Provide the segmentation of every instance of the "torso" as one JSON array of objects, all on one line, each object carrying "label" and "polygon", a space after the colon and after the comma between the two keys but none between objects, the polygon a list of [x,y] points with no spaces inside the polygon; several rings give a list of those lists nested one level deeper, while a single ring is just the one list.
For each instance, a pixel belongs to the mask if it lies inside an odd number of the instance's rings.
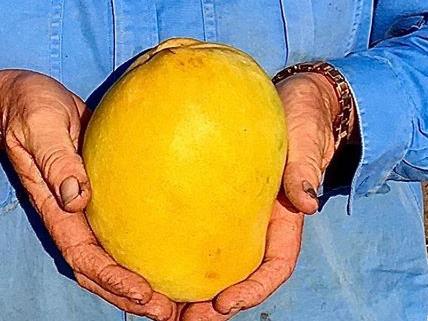
[{"label": "torso", "polygon": [[[349,52],[367,49],[371,27],[373,0],[330,1],[326,0],[179,0],[175,1],[149,0],[80,1],[76,0],[19,0],[0,2],[0,39],[3,47],[0,53],[0,68],[24,68],[41,72],[56,78],[85,100],[110,73],[130,58],[170,37],[188,37],[230,44],[250,53],[271,76],[285,65],[308,60],[344,57]],[[292,278],[261,306],[241,314],[235,320],[287,321],[362,320],[393,321],[418,320],[421,298],[426,297],[428,280],[421,222],[421,196],[417,184],[392,184],[390,193],[363,198],[354,204],[356,216],[346,216],[347,197],[342,189],[330,198],[320,214],[306,220],[303,247],[297,268]],[[0,320],[67,321],[111,321],[135,319],[80,288],[71,278],[71,272],[55,247],[36,214],[21,195],[25,195],[15,178],[3,153],[0,176],[0,289],[7,294],[0,297]],[[419,231],[409,236],[408,231]]]}]

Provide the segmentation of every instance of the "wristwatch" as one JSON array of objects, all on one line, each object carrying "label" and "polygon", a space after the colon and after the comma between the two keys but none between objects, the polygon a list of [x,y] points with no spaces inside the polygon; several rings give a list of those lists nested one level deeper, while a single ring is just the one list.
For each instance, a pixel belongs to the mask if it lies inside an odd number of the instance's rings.
[{"label": "wristwatch", "polygon": [[323,75],[333,87],[339,103],[340,111],[333,122],[333,133],[336,150],[339,146],[342,140],[348,141],[351,135],[350,130],[351,113],[355,107],[355,102],[350,87],[345,78],[334,66],[326,62],[318,61],[319,62],[307,63],[302,63],[290,66],[277,73],[272,80],[274,84],[276,84],[285,79],[293,75],[304,72],[314,72]]}]

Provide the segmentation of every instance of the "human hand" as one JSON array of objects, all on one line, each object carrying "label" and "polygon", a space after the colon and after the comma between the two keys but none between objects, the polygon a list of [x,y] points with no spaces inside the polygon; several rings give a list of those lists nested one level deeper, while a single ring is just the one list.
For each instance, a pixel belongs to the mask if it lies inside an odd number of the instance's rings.
[{"label": "human hand", "polygon": [[9,70],[0,72],[0,102],[1,122],[0,127],[1,141],[23,185],[29,193],[30,200],[40,215],[43,222],[64,257],[73,270],[77,280],[80,285],[122,309],[133,314],[149,316],[156,320],[166,320],[176,315],[177,306],[164,296],[153,292],[147,282],[140,276],[120,266],[100,247],[86,220],[83,211],[90,197],[90,188],[82,160],[78,153],[78,149],[81,142],[82,132],[89,118],[89,112],[79,98],[53,79],[43,75],[27,71]]},{"label": "human hand", "polygon": [[[286,117],[288,134],[288,150],[283,179],[285,193],[290,202],[300,211],[307,214],[311,214],[317,211],[319,205],[316,191],[318,190],[323,173],[329,164],[335,152],[335,145],[333,133],[333,122],[340,112],[340,106],[333,87],[323,75],[308,72],[294,75],[277,84],[277,89],[283,104]],[[354,129],[355,114],[353,109],[350,116],[350,123],[349,132]]]},{"label": "human hand", "polygon": [[300,250],[301,239],[303,224],[303,214],[297,212],[283,194],[280,194],[275,204],[268,228],[265,255],[264,259],[260,267],[245,280],[224,290],[211,302],[206,302],[190,304],[183,309],[180,318],[181,321],[223,321],[228,320],[240,311],[256,306],[262,302],[290,277],[295,267]]}]

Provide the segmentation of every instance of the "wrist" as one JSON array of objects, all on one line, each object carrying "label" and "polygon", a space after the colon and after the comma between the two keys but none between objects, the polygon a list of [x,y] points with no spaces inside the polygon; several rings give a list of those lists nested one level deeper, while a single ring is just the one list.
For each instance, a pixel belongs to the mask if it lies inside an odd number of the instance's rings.
[{"label": "wrist", "polygon": [[341,111],[341,107],[335,92],[334,88],[331,84],[326,77],[318,73],[312,72],[301,73],[309,79],[314,83],[320,95],[325,107],[330,115],[330,119],[332,124],[337,117]]},{"label": "wrist", "polygon": [[[321,74],[312,72],[308,72],[308,77],[311,77],[318,85],[319,89],[327,99],[329,108],[331,115],[331,120],[333,125],[335,120],[342,111],[341,106],[337,97],[336,92],[333,85],[329,82],[325,76]],[[352,141],[354,141],[357,133],[358,126],[355,108],[354,106],[351,111],[349,118],[349,136]]]},{"label": "wrist", "polygon": [[318,106],[317,109],[321,110],[326,117],[323,119],[327,119],[332,129],[333,123],[340,111],[340,105],[339,103],[333,87],[323,75],[311,72],[301,72],[288,77],[280,82],[276,83],[278,89],[282,94],[282,88],[287,87],[291,87],[298,92],[308,100],[309,98],[312,102],[312,104]]},{"label": "wrist", "polygon": [[296,79],[305,78],[305,87],[317,89],[310,94],[322,102],[318,105],[329,117],[329,126],[334,138],[335,149],[339,148],[342,141],[349,143],[351,134],[355,132],[356,122],[355,105],[355,101],[352,95],[351,89],[348,83],[342,74],[333,66],[327,62],[320,61],[293,65],[282,70],[275,75],[272,80],[274,84],[279,84],[283,82],[287,82],[287,79],[292,78]]}]

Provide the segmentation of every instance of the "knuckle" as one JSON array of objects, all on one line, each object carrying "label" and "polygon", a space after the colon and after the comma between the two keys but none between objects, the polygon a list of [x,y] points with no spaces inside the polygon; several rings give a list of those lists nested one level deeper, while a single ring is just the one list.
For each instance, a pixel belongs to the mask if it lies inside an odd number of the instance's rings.
[{"label": "knuckle", "polygon": [[31,104],[27,103],[22,103],[23,107],[21,109],[19,117],[20,118],[21,126],[28,129],[28,133],[33,136],[38,134],[41,130],[54,132],[55,130],[62,129],[68,129],[70,126],[70,122],[69,111],[64,108],[59,108],[55,105],[63,105],[54,97],[50,97],[47,95],[41,95],[35,97]]},{"label": "knuckle", "polygon": [[261,282],[255,279],[250,279],[246,282],[248,282],[248,288],[244,288],[242,289],[243,295],[247,294],[251,294],[251,299],[249,299],[250,302],[241,302],[245,305],[242,307],[248,308],[257,304],[261,302],[265,299],[268,294],[268,290],[265,285]]},{"label": "knuckle", "polygon": [[56,178],[52,176],[58,175],[64,172],[65,168],[71,168],[71,164],[77,164],[81,165],[81,161],[77,154],[74,154],[68,151],[62,146],[52,146],[47,149],[40,157],[39,162],[45,176],[47,177]]},{"label": "knuckle", "polygon": [[45,131],[51,130],[52,131],[57,128],[67,128],[67,119],[64,115],[64,111],[58,108],[55,108],[51,105],[55,104],[46,98],[43,100],[39,98],[42,101],[32,102],[30,105],[33,107],[28,107],[29,104],[23,104],[24,106],[21,111],[21,115],[20,116],[23,127],[27,127],[30,135],[36,135],[41,129]]},{"label": "knuckle", "polygon": [[[57,244],[59,247],[64,257],[71,267],[76,271],[83,274],[88,277],[92,279],[91,274],[92,270],[87,268],[96,266],[97,260],[93,254],[89,244],[85,242],[85,243],[74,244],[70,245],[61,244]],[[56,235],[58,234],[55,231],[51,231]],[[56,225],[55,224],[54,229]]]},{"label": "knuckle", "polygon": [[104,266],[98,271],[97,276],[100,282],[113,288],[118,289],[123,289],[124,285],[122,279],[118,278],[116,272],[115,274],[116,266],[116,265],[112,263]]},{"label": "knuckle", "polygon": [[[46,213],[50,212],[52,208],[52,202],[54,202],[54,197],[50,194],[43,198],[40,198],[35,196],[31,196],[30,200],[33,205],[38,213],[43,217],[45,218],[46,217]],[[51,226],[49,226],[49,222],[47,221],[44,223],[49,231],[51,230]]]},{"label": "knuckle", "polygon": [[114,304],[118,307],[125,312],[131,313],[136,312],[132,309],[132,305],[124,299],[115,297],[108,295],[106,295],[96,287],[88,281],[86,277],[82,276],[80,273],[73,271],[77,282],[81,287],[93,293],[94,293],[108,301]]},{"label": "knuckle", "polygon": [[41,166],[45,171],[47,175],[49,175],[54,166],[59,163],[63,160],[65,159],[65,153],[63,149],[61,148],[56,147],[52,147],[47,149],[45,153],[41,156],[40,160]]},{"label": "knuckle", "polygon": [[130,287],[129,276],[123,275],[119,269],[120,269],[115,263],[111,263],[104,266],[97,272],[96,277],[99,282],[102,286],[107,288],[114,292],[114,293],[122,295],[130,291]]}]

